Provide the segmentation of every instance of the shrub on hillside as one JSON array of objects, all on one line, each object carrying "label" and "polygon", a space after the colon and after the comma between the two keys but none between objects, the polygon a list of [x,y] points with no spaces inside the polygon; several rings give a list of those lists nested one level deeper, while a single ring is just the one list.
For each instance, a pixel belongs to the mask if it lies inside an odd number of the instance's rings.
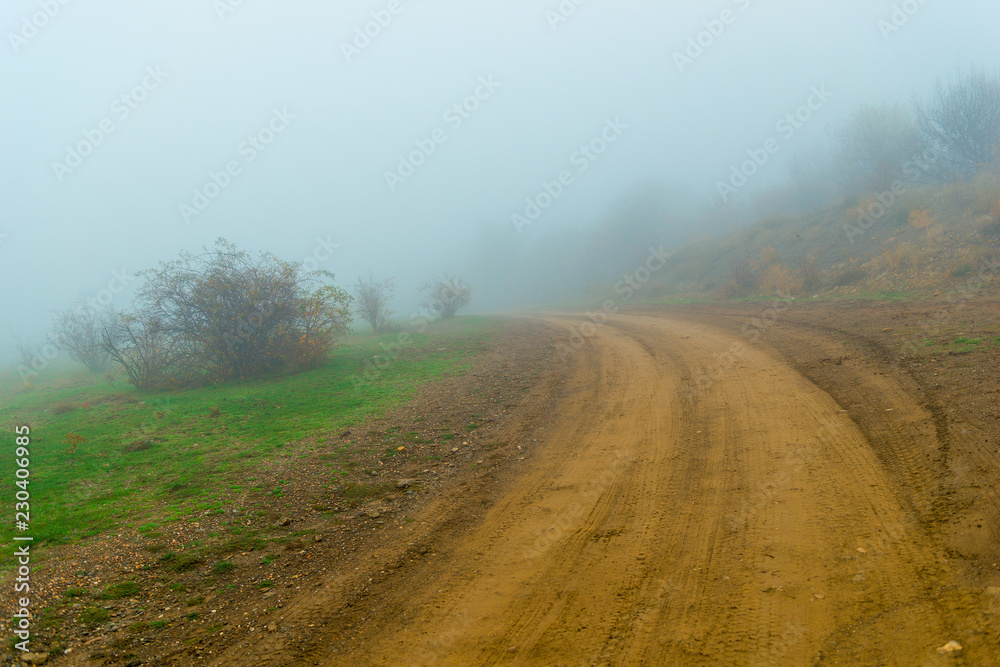
[{"label": "shrub on hillside", "polygon": [[184,385],[258,377],[275,371],[300,370],[322,364],[350,322],[350,297],[343,290],[322,281],[333,276],[325,271],[302,272],[300,264],[281,260],[268,253],[252,256],[220,238],[214,248],[199,255],[183,252],[178,260],[162,263],[159,268],[137,274],[146,279],[136,298],[136,311],[124,315],[104,332],[104,344],[111,357],[123,366],[131,382],[142,389],[173,388]]}]

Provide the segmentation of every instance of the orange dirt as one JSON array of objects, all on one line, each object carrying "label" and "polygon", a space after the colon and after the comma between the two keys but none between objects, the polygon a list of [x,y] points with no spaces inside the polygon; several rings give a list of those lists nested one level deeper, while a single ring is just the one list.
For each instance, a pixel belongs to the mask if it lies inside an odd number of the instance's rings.
[{"label": "orange dirt", "polygon": [[[851,387],[818,385],[795,359],[719,325],[671,313],[613,315],[605,326],[583,327],[586,335],[562,367],[538,381],[496,436],[525,449],[500,475],[470,482],[429,502],[384,548],[349,561],[281,609],[278,631],[248,635],[208,662],[217,665],[804,665],[983,665],[1000,663],[998,571],[974,581],[953,551],[940,491],[943,477],[941,419],[905,378],[857,364],[849,368],[857,401],[846,400]],[[542,318],[564,350],[586,318],[552,314]],[[813,333],[818,358],[840,345]],[[995,485],[981,508],[996,511]],[[939,653],[953,639],[962,650]]]}]

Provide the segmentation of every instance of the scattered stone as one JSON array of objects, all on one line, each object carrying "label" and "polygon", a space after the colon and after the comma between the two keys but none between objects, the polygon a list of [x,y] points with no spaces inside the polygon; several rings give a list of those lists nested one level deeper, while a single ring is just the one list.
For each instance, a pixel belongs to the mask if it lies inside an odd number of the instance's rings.
[{"label": "scattered stone", "polygon": [[318,543],[323,541],[323,537],[320,535],[315,535],[314,537],[314,541]]},{"label": "scattered stone", "polygon": [[952,640],[943,646],[937,649],[938,654],[954,653],[953,652],[961,651],[964,647],[956,641]]},{"label": "scattered stone", "polygon": [[278,527],[284,527],[289,526],[292,522],[290,518],[285,517],[285,518],[280,519],[275,525]]},{"label": "scattered stone", "polygon": [[453,447],[451,451],[454,453],[458,452],[459,450],[459,448],[457,447]]},{"label": "scattered stone", "polygon": [[277,627],[276,623],[272,622],[271,622],[267,624],[267,630],[270,632],[276,632],[278,628]]},{"label": "scattered stone", "polygon": [[377,519],[381,517],[381,513],[378,511],[372,511],[368,513],[369,518]]},{"label": "scattered stone", "polygon": [[48,653],[25,653],[20,656],[21,661],[30,665],[41,665],[47,662],[49,655]]},{"label": "scattered stone", "polygon": [[398,452],[403,452],[406,450],[405,446],[400,446],[396,448]]},{"label": "scattered stone", "polygon": [[405,489],[410,487],[417,483],[417,480],[413,479],[402,479],[397,482],[396,488],[401,489]]}]

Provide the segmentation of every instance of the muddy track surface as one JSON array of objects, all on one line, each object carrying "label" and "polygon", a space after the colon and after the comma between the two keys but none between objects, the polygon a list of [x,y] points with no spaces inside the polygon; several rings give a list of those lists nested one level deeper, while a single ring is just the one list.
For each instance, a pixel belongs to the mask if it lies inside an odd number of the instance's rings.
[{"label": "muddy track surface", "polygon": [[[458,490],[454,497],[429,503],[403,542],[380,553],[376,563],[332,576],[322,587],[304,593],[285,610],[283,623],[309,631],[307,650],[291,650],[277,634],[263,634],[220,655],[212,664],[299,665],[979,665],[1000,664],[995,589],[965,584],[938,529],[947,506],[941,480],[948,454],[933,401],[902,379],[858,373],[852,394],[823,389],[798,364],[723,327],[665,314],[615,315],[598,327],[579,317],[554,315],[542,319],[567,357],[563,380],[539,383],[520,409],[532,419],[512,420],[507,437],[539,441],[508,476]],[[953,639],[962,650],[937,651]]]}]

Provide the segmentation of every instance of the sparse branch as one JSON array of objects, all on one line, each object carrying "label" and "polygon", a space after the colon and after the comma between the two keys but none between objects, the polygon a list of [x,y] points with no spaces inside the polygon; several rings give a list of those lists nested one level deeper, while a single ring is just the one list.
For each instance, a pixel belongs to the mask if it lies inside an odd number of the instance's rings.
[{"label": "sparse branch", "polygon": [[471,301],[472,289],[469,285],[457,278],[449,276],[435,279],[421,289],[425,295],[424,306],[441,319],[447,319],[456,315],[458,311],[468,305]]},{"label": "sparse branch", "polygon": [[376,279],[370,272],[368,279],[364,280],[359,277],[353,289],[357,314],[371,326],[373,335],[383,330],[388,323],[392,313],[389,309],[389,305],[394,286],[391,278],[380,280]]}]

